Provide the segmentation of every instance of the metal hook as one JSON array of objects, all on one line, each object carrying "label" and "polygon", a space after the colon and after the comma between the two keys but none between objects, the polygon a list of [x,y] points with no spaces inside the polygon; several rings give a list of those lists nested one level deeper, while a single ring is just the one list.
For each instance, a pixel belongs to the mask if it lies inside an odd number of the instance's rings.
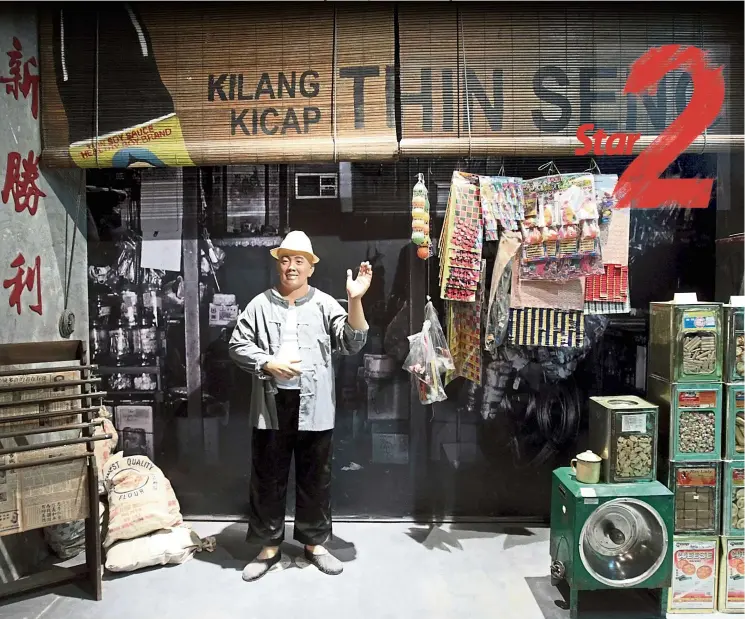
[{"label": "metal hook", "polygon": [[505,175],[505,169],[504,164],[502,164],[498,172],[497,176],[502,177],[506,176]]},{"label": "metal hook", "polygon": [[538,167],[538,171],[548,170],[548,174],[550,175],[553,169],[554,172],[555,170],[555,174],[559,175],[561,174],[557,167],[554,163],[553,160],[550,161]]},{"label": "metal hook", "polygon": [[591,157],[591,163],[590,167],[586,170],[584,171],[591,173],[595,170],[596,170],[598,174],[602,175],[602,173],[595,159]]}]

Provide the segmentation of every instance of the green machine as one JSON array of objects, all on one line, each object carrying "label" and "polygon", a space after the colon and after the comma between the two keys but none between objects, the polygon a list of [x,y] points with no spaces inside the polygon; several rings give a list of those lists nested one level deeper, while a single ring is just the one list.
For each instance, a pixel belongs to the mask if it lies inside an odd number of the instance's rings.
[{"label": "green machine", "polygon": [[[570,590],[570,617],[577,618],[579,591],[605,589],[644,589],[665,590],[671,586],[674,500],[672,492],[658,481],[605,484],[584,484],[577,481],[569,468],[560,468],[553,471],[550,544],[552,584],[556,585],[565,580]],[[664,616],[666,601],[665,591],[661,591],[660,616]]]}]

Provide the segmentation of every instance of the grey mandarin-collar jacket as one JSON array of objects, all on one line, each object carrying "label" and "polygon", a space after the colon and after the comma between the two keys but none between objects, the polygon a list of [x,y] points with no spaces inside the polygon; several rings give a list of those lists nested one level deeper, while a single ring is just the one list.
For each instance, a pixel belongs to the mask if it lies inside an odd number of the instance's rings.
[{"label": "grey mandarin-collar jacket", "polygon": [[[301,358],[299,431],[320,431],[334,428],[335,415],[335,379],[331,355],[333,351],[348,355],[358,353],[366,343],[367,331],[354,330],[347,322],[347,313],[333,297],[311,287],[307,295],[296,300],[298,342]],[[229,344],[230,356],[238,366],[252,375],[251,415],[254,427],[260,429],[278,429],[277,413],[274,396],[277,392],[277,386],[272,376],[261,369],[279,351],[289,303],[275,290],[270,289],[254,298],[240,315]]]}]

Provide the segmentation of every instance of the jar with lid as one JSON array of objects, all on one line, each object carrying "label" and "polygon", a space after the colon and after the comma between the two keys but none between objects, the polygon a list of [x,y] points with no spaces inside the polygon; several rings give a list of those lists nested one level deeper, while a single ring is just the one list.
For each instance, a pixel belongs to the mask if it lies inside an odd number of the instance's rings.
[{"label": "jar with lid", "polygon": [[94,318],[91,326],[90,335],[90,348],[91,360],[95,363],[101,364],[105,362],[109,355],[110,337],[109,327],[107,322],[99,318]]},{"label": "jar with lid", "polygon": [[138,357],[138,363],[144,366],[155,365],[157,358],[159,347],[159,335],[157,329],[150,318],[143,318],[133,330],[133,348],[134,352]]},{"label": "jar with lid", "polygon": [[146,286],[142,293],[143,317],[152,321],[155,326],[162,326],[163,318],[163,300],[161,290],[154,283],[146,284]]},{"label": "jar with lid", "polygon": [[127,283],[120,292],[121,304],[121,320],[126,322],[129,325],[133,325],[137,322],[138,316],[138,295],[133,285]]},{"label": "jar with lid", "polygon": [[116,364],[123,364],[128,360],[132,353],[131,336],[131,330],[123,320],[117,324],[115,328],[110,331],[110,354]]},{"label": "jar with lid", "polygon": [[157,378],[156,374],[148,372],[145,372],[133,375],[133,381],[134,389],[138,391],[156,391],[158,387]]},{"label": "jar with lid", "polygon": [[103,326],[110,326],[113,324],[114,316],[113,308],[115,304],[115,297],[109,293],[99,293],[95,296],[92,310],[92,320]]},{"label": "jar with lid", "polygon": [[109,391],[117,392],[126,391],[131,391],[133,387],[133,379],[131,374],[120,372],[114,372],[108,376],[108,385]]}]

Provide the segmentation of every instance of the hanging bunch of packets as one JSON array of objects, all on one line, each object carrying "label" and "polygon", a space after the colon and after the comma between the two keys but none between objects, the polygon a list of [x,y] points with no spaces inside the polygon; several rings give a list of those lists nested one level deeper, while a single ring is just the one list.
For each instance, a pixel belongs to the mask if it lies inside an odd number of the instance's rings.
[{"label": "hanging bunch of packets", "polygon": [[565,281],[603,272],[599,238],[600,230],[598,222],[599,216],[593,174],[572,174],[542,177],[523,181],[523,189],[525,201],[524,218],[520,225],[523,241],[520,269],[520,279],[536,280]]},{"label": "hanging bunch of packets", "polygon": [[630,309],[630,304],[628,284],[628,267],[623,267],[619,265],[605,265],[605,273],[601,275],[595,275],[587,277],[585,285],[585,296],[584,313],[589,314],[607,314],[628,313]]},{"label": "hanging bunch of packets", "polygon": [[524,203],[522,183],[522,178],[506,177],[483,177],[479,177],[481,202],[484,215],[484,232],[486,241],[497,240],[497,223],[505,230],[518,231],[520,224],[524,219]]},{"label": "hanging bunch of packets", "polygon": [[482,340],[481,317],[484,298],[486,262],[482,261],[480,265],[480,278],[475,302],[471,303],[459,302],[447,302],[448,320],[448,344],[455,368],[447,372],[445,379],[446,385],[457,377],[463,377],[481,386],[481,362]]},{"label": "hanging bunch of packets", "polygon": [[549,308],[524,308],[522,309],[510,309],[510,319],[508,329],[508,340],[510,344],[518,346],[570,347],[581,347],[584,342],[584,314],[580,311],[573,311],[557,310]]},{"label": "hanging bunch of packets", "polygon": [[414,244],[418,246],[417,255],[420,259],[427,260],[430,256],[430,207],[428,197],[428,192],[424,180],[424,174],[418,173],[418,180],[413,189],[412,202],[412,232],[411,239]]},{"label": "hanging bunch of packets", "polygon": [[475,302],[481,274],[481,261],[483,242],[483,217],[480,200],[479,181],[478,176],[455,171],[453,173],[445,218],[439,243],[441,298],[445,300],[467,302]]}]

